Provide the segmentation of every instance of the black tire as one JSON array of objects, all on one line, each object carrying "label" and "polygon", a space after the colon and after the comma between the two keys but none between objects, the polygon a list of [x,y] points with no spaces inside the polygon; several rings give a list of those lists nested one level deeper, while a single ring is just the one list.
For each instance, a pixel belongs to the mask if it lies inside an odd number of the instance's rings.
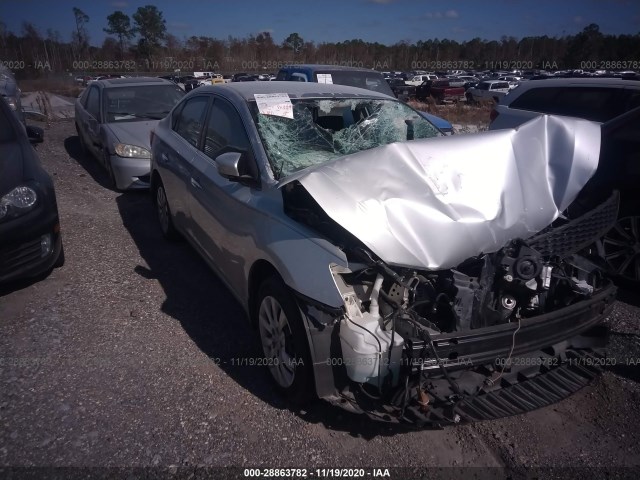
[{"label": "black tire", "polygon": [[180,236],[174,224],[171,211],[162,181],[158,179],[155,185],[153,194],[154,204],[156,208],[156,213],[162,234],[167,240],[174,241],[178,240]]},{"label": "black tire", "polygon": [[107,150],[103,150],[103,159],[102,161],[107,171],[108,176],[109,180],[109,185],[112,189],[116,191],[120,191],[120,189],[118,188],[114,172],[111,163],[110,156]]},{"label": "black tire", "polygon": [[77,124],[75,124],[75,128],[77,133],[79,146],[80,148],[80,152],[81,158],[86,158],[88,155],[88,150],[82,136],[80,132]]},{"label": "black tire", "polygon": [[629,289],[640,289],[640,201],[627,201],[621,207],[617,222],[613,229],[606,234],[602,240],[603,256],[614,273],[616,282],[619,286]]},{"label": "black tire", "polygon": [[64,246],[62,243],[62,239],[61,242],[61,249],[58,257],[55,262],[53,266],[53,268],[58,268],[62,267],[65,263],[65,255]]},{"label": "black tire", "polygon": [[[297,304],[280,279],[276,277],[270,277],[261,284],[258,292],[256,310],[256,317],[260,339],[265,361],[277,390],[293,404],[299,407],[315,398],[315,389],[311,356],[303,316]],[[275,316],[279,321],[273,322]]]}]

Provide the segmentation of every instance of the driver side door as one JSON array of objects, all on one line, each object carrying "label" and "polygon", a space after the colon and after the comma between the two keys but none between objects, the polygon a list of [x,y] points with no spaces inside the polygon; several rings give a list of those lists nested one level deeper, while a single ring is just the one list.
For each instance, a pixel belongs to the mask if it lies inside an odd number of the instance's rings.
[{"label": "driver side door", "polygon": [[257,183],[252,186],[225,178],[219,173],[216,158],[223,153],[232,152],[241,152],[246,174],[257,180],[259,176],[250,140],[240,114],[232,104],[223,98],[215,96],[205,126],[201,149],[195,153],[192,163],[192,176],[189,183],[190,195],[190,210],[194,226],[195,239],[213,267],[231,288],[237,292],[244,283],[244,264],[247,250],[253,248],[252,232],[259,220],[255,218],[256,212],[251,205],[260,191],[256,188]]}]

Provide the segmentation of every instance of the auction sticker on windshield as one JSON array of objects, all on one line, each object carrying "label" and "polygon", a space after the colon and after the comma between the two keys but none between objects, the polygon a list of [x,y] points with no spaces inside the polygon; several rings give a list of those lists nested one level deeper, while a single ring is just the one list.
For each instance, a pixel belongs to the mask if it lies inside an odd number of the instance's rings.
[{"label": "auction sticker on windshield", "polygon": [[278,116],[293,119],[293,106],[287,93],[276,93],[274,94],[254,94],[255,99],[260,113],[266,115]]},{"label": "auction sticker on windshield", "polygon": [[317,76],[317,82],[322,84],[333,84],[332,78],[332,74],[322,74],[318,73]]}]

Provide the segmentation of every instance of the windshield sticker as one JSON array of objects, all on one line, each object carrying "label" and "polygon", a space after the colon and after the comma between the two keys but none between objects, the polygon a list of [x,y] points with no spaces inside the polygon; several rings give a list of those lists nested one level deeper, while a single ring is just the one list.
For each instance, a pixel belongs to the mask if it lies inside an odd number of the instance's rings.
[{"label": "windshield sticker", "polygon": [[332,78],[332,74],[322,74],[318,73],[317,75],[317,79],[318,83],[325,84],[333,84]]},{"label": "windshield sticker", "polygon": [[287,93],[276,93],[274,94],[254,94],[255,99],[260,113],[264,115],[269,115],[289,118],[293,120],[293,106]]}]

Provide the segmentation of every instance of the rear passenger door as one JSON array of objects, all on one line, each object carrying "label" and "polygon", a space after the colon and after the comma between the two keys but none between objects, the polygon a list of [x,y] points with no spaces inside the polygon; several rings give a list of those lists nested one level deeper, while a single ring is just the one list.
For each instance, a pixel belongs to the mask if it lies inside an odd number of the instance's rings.
[{"label": "rear passenger door", "polygon": [[190,184],[193,167],[192,160],[200,144],[207,111],[211,97],[207,95],[199,95],[188,99],[172,114],[171,131],[166,137],[166,141],[161,142],[157,149],[155,160],[161,170],[161,176],[177,227],[192,237],[193,226],[190,217],[188,197],[190,193]]}]

